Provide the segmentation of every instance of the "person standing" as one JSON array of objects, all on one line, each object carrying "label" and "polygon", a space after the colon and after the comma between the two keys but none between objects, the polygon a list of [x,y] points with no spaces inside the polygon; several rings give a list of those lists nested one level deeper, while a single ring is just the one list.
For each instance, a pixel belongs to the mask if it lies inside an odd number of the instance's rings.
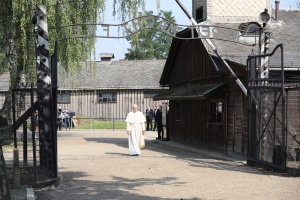
[{"label": "person standing", "polygon": [[158,137],[155,139],[162,140],[163,138],[164,133],[163,129],[162,118],[162,105],[160,105],[158,110],[157,111],[157,119],[156,117],[157,121],[157,127]]},{"label": "person standing", "polygon": [[71,126],[71,122],[70,113],[67,108],[68,107],[64,107],[63,113],[64,117],[63,121],[64,121],[66,127],[66,131],[69,127],[69,130]]},{"label": "person standing", "polygon": [[156,131],[155,130],[157,126],[157,118],[156,120],[157,116],[157,111],[159,110],[159,106],[156,106],[156,110],[155,108],[153,113],[154,117],[154,127],[152,131]]},{"label": "person standing", "polygon": [[64,121],[63,123],[64,117],[64,116],[61,108],[59,106],[57,114],[57,120],[58,130],[62,130],[63,126]]},{"label": "person standing", "polygon": [[166,110],[167,108],[166,113],[166,140],[169,141],[170,141],[169,134],[169,104],[167,104],[167,106]]},{"label": "person standing", "polygon": [[146,115],[147,129],[145,130],[149,131],[149,127],[151,131],[152,129],[152,125],[153,115],[153,111],[150,107],[149,105],[146,110]]},{"label": "person standing", "polygon": [[36,110],[34,114],[34,124],[35,128],[34,126],[35,132],[37,132],[39,131],[39,120],[38,111]]},{"label": "person standing", "polygon": [[127,133],[129,137],[128,139],[129,147],[129,154],[132,156],[137,156],[141,154],[141,150],[145,145],[144,137],[145,131],[145,122],[146,120],[142,112],[138,111],[138,107],[135,103],[132,107],[132,111],[128,113],[127,118],[126,116],[127,129]]}]

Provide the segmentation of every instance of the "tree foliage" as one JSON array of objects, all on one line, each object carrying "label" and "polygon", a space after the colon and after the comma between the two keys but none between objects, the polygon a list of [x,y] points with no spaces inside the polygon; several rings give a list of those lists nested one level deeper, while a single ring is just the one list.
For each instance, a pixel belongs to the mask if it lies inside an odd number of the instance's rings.
[{"label": "tree foliage", "polygon": [[[138,33],[137,33],[132,37],[126,39],[130,41],[131,47],[125,55],[125,59],[130,60],[135,60],[158,59],[166,59],[168,54],[169,49],[171,44],[172,39],[173,38],[168,35],[155,29],[146,29]],[[161,10],[158,15],[166,19],[171,22],[176,23],[174,16],[172,16],[172,11],[163,11]],[[145,15],[150,15],[154,12],[150,11],[145,13],[147,14]],[[159,22],[155,21],[154,27],[158,27],[157,26]]]},{"label": "tree foliage", "polygon": [[[10,88],[18,88],[36,83],[36,61],[34,27],[32,23],[32,19],[37,4],[45,4],[47,8],[48,27],[49,31],[50,48],[50,54],[53,54],[54,41],[57,40],[70,37],[73,33],[72,27],[67,25],[73,24],[96,23],[100,20],[100,15],[105,9],[105,4],[106,0],[0,0],[0,36],[1,40],[0,51],[0,73],[4,71],[9,71],[11,80],[10,83]],[[87,59],[90,54],[94,50],[95,38],[90,37],[83,39],[71,39],[59,41],[59,64],[69,70],[74,70],[79,66],[78,62]],[[145,0],[114,0],[114,15],[124,18],[136,15],[137,11],[137,6],[141,6],[145,5]],[[87,32],[88,26],[83,26],[82,30]]]}]

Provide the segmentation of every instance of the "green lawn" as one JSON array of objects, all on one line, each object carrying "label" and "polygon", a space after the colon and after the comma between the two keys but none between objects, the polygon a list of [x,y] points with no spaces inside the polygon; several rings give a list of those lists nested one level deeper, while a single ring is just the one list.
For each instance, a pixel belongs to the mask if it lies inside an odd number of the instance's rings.
[{"label": "green lawn", "polygon": [[79,117],[79,125],[75,128],[82,129],[126,129],[126,123],[123,121],[105,121],[94,119],[80,119]]}]

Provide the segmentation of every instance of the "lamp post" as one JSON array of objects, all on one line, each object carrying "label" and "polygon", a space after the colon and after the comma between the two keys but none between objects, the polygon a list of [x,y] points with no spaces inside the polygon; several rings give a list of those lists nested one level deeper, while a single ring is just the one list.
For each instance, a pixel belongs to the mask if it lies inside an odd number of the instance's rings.
[{"label": "lamp post", "polygon": [[[264,134],[264,130],[266,130],[266,120],[268,116],[268,93],[261,90],[261,97],[260,102],[261,106],[260,107],[261,111],[260,122],[261,126],[260,127],[260,136],[264,136],[260,147],[261,151],[261,159],[265,160],[266,161],[270,160],[271,150],[270,137],[266,134]],[[270,34],[266,29],[267,24],[270,19],[270,15],[268,13],[268,9],[265,9],[264,12],[260,13],[259,17],[262,22],[263,22],[263,26],[260,28],[259,41],[259,54],[262,55],[266,54],[269,48],[269,44]],[[267,56],[264,56],[259,59],[259,78],[264,79],[268,79],[269,77],[269,69],[268,62],[269,60]],[[265,80],[267,81],[261,81],[262,86],[263,85],[267,85],[269,81]]]}]

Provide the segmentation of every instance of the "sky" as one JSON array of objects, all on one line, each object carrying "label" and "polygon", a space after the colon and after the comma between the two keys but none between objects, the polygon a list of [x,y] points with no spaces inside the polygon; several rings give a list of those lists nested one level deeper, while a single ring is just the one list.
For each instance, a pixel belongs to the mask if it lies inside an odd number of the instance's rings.
[{"label": "sky", "polygon": [[[127,53],[127,49],[131,47],[129,43],[125,38],[118,39],[108,38],[98,38],[95,46],[96,52],[96,60],[100,60],[99,53],[114,53],[115,59],[116,60],[124,59],[125,55],[123,54]],[[187,25],[191,25],[191,22],[176,2],[175,0],[160,0],[160,10],[168,11],[172,11],[172,13],[175,18],[177,24]],[[120,24],[120,20],[117,19],[117,17],[113,17],[112,12],[112,4],[113,0],[107,0],[106,7],[106,11],[104,14],[103,23],[112,24]],[[299,0],[280,0],[280,9],[297,9],[296,5]],[[156,0],[146,0],[146,10],[148,11],[152,10],[154,15],[157,15],[158,11],[156,7]],[[192,13],[192,0],[179,0],[191,15]],[[272,0],[273,9],[275,7],[274,4],[275,0]],[[98,33],[101,30],[97,30]],[[115,30],[110,30],[113,31]]]}]

